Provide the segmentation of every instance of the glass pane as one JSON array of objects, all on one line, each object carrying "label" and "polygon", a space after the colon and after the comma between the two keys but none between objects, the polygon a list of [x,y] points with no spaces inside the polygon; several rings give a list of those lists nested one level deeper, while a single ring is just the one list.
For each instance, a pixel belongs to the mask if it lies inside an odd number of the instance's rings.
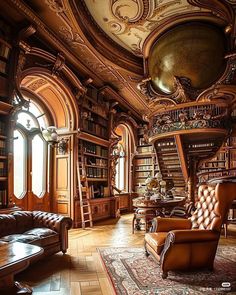
[{"label": "glass pane", "polygon": [[45,144],[43,140],[39,135],[35,135],[32,141],[32,192],[39,197],[43,195],[41,194],[45,191],[46,187],[46,153]]},{"label": "glass pane", "polygon": [[24,126],[27,130],[31,130],[33,128],[38,128],[38,126],[34,118],[29,114],[25,112],[22,112],[18,114],[17,124],[18,123],[19,123]]},{"label": "glass pane", "polygon": [[120,158],[119,159],[120,173],[119,178],[119,182],[118,187],[120,190],[124,190],[125,178],[125,159],[126,158],[122,157]]},{"label": "glass pane", "polygon": [[[35,104],[31,101],[29,105],[29,110],[37,119],[40,126],[41,127],[45,128],[46,129],[47,124],[48,126],[47,121],[45,115],[41,116],[43,113],[43,111]],[[40,118],[37,118],[38,117]]]},{"label": "glass pane", "polygon": [[14,195],[18,198],[22,198],[23,194],[26,189],[26,185],[25,176],[26,172],[25,165],[25,157],[26,153],[25,148],[25,140],[21,133],[17,130],[15,130],[14,133],[14,142],[13,146],[14,150]]}]

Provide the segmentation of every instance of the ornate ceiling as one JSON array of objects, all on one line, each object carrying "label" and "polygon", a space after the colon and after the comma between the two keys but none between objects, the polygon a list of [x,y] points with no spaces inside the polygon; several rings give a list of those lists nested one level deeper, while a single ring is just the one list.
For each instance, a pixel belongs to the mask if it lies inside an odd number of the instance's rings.
[{"label": "ornate ceiling", "polygon": [[105,33],[117,43],[137,56],[143,56],[142,51],[144,42],[148,35],[169,18],[178,16],[182,14],[199,12],[208,10],[206,10],[189,4],[187,0],[112,0],[82,0],[86,3],[87,9],[98,25]]},{"label": "ornate ceiling", "polygon": [[[42,0],[4,0],[0,5],[2,12],[7,15],[14,7],[14,22],[25,22],[25,18],[36,27],[35,35],[44,40],[48,46],[64,55],[66,63],[73,65],[84,79],[91,78],[97,87],[110,86],[120,95],[130,108],[141,115],[148,115],[157,110],[168,105],[162,101],[163,96],[148,88],[147,82],[150,78],[148,71],[148,59],[153,44],[164,34],[179,24],[198,21],[210,23],[219,27],[227,36],[227,54],[234,56],[236,45],[236,31],[235,18],[236,4],[234,0],[214,0],[210,1],[202,0]],[[181,80],[176,80],[174,86],[178,86],[170,96],[164,97],[168,102],[173,102],[176,95],[180,97],[185,95]],[[227,73],[223,73],[224,81],[235,80],[234,70],[231,79]],[[234,66],[227,64],[226,69],[231,72]],[[197,64],[199,56],[195,56]],[[230,57],[230,61],[235,59]]]}]

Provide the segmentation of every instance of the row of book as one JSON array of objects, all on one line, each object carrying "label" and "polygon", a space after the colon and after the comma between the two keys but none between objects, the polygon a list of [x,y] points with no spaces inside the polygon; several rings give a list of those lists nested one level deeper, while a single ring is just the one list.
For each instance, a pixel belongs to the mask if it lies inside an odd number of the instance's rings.
[{"label": "row of book", "polygon": [[136,177],[148,177],[150,175],[150,171],[147,171],[143,172],[145,171],[141,172],[137,172],[136,170]]},{"label": "row of book", "polygon": [[92,121],[84,119],[82,125],[82,127],[85,132],[92,133],[97,136],[102,136],[100,137],[107,138],[108,136],[108,128],[100,125]]},{"label": "row of book", "polygon": [[8,59],[10,51],[10,48],[4,44],[2,43],[0,43],[0,56],[6,59]]},{"label": "row of book", "polygon": [[95,155],[104,157],[108,157],[108,149],[92,143],[84,141],[83,145],[84,149],[84,152],[90,153]]},{"label": "row of book", "polygon": [[0,177],[6,177],[7,175],[7,170],[6,163],[2,161],[0,161]]},{"label": "row of book", "polygon": [[5,122],[1,121],[0,122],[0,135],[2,135],[6,134],[6,130],[5,129],[6,127]]},{"label": "row of book", "polygon": [[4,190],[0,190],[0,205],[1,207],[5,207],[7,204],[7,193],[5,189]]},{"label": "row of book", "polygon": [[147,165],[145,166],[140,166],[136,168],[136,171],[148,170],[152,170],[153,168],[153,166],[151,165]]},{"label": "row of book", "polygon": [[139,137],[139,144],[140,146],[147,145],[147,140],[145,138],[141,137],[140,139]]},{"label": "row of book", "polygon": [[87,167],[86,169],[87,177],[90,178],[107,178],[108,176],[108,169],[103,168]]},{"label": "row of book", "polygon": [[95,113],[93,114],[99,115],[102,120],[102,116],[103,118],[107,118],[107,116],[108,110],[106,106],[102,106],[100,105],[94,104],[89,100],[88,99],[84,102],[83,106],[85,109],[90,110],[93,112]]},{"label": "row of book", "polygon": [[4,61],[0,60],[0,73],[6,74],[7,63]]},{"label": "row of book", "polygon": [[107,166],[108,162],[108,160],[100,158],[90,157],[85,157],[85,164],[88,165],[93,165],[100,166],[102,167]]},{"label": "row of book", "polygon": [[109,191],[109,187],[103,185],[99,185],[95,184],[97,185],[90,185],[89,188],[90,197],[93,198],[97,198],[108,197],[110,193]]},{"label": "row of book", "polygon": [[150,163],[150,166],[153,162],[152,158],[151,157],[149,158],[144,158],[136,159],[136,166],[143,165],[149,165]]},{"label": "row of book", "polygon": [[5,156],[6,154],[6,141],[4,140],[0,140],[0,156]]},{"label": "row of book", "polygon": [[138,186],[142,185],[146,185],[145,184],[146,179],[144,177],[143,179],[139,179],[137,180],[136,178],[136,185],[140,185]]},{"label": "row of book", "polygon": [[148,153],[151,152],[149,153],[153,152],[153,146],[139,146],[137,149],[138,152],[141,153]]}]

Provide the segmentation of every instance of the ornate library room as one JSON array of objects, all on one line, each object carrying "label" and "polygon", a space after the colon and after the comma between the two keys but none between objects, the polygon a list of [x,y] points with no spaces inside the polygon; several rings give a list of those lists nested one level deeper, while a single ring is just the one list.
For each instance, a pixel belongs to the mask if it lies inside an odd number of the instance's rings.
[{"label": "ornate library room", "polygon": [[236,0],[0,0],[0,295],[209,295],[236,294]]}]

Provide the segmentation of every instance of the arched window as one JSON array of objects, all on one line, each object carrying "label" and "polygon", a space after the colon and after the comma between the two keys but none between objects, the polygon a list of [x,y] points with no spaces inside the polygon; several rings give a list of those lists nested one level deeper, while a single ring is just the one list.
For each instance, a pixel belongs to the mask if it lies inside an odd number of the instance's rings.
[{"label": "arched window", "polygon": [[125,189],[125,154],[123,146],[119,142],[118,146],[117,151],[119,157],[118,158],[116,168],[116,181],[115,179],[116,186],[119,190],[124,191]]},{"label": "arched window", "polygon": [[117,160],[116,168],[115,183],[116,188],[125,192],[128,192],[132,190],[132,155],[134,148],[134,141],[132,135],[131,129],[127,126],[124,124],[119,124],[115,130],[115,134],[117,134],[121,138],[117,145],[115,152],[118,157]]},{"label": "arched window", "polygon": [[16,123],[14,133],[13,155],[14,163],[14,194],[16,198],[21,199],[25,197],[26,195],[31,193],[39,198],[44,196],[47,189],[46,187],[47,181],[47,144],[42,136],[41,128],[45,128],[48,124],[44,114],[40,108],[36,103],[31,101],[29,104],[28,108],[24,108],[16,114]]}]

